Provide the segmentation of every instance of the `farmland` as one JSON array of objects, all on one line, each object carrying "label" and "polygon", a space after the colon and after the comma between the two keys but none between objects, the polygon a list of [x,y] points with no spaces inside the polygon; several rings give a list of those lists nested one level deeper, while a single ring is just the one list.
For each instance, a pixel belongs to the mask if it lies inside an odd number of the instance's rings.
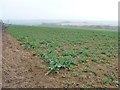
[{"label": "farmland", "polygon": [[[47,68],[48,72],[47,71],[46,75],[53,74],[57,75],[61,75],[62,71],[66,74],[67,71],[69,73],[66,75],[72,78],[82,78],[79,80],[85,80],[86,85],[82,87],[98,87],[93,84],[97,83],[95,81],[97,78],[100,87],[109,87],[112,85],[113,87],[117,87],[118,83],[117,69],[115,69],[119,67],[117,66],[118,58],[118,32],[116,31],[92,30],[86,29],[66,28],[45,27],[33,26],[9,26],[7,33],[9,34],[18,40],[20,45],[24,46],[25,50],[32,51],[34,52],[33,56],[37,56],[38,57],[47,64]],[[94,82],[90,82],[90,79],[94,77],[96,79],[92,81]],[[88,79],[88,77],[91,72],[92,76]],[[101,67],[103,71],[98,70]],[[34,59],[33,62],[34,64]]]}]

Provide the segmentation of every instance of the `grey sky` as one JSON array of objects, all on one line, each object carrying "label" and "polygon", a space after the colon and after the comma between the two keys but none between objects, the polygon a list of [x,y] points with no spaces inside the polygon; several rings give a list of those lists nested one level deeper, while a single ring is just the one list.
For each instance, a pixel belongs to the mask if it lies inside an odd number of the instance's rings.
[{"label": "grey sky", "polygon": [[78,20],[112,20],[117,21],[118,17],[118,1],[120,0],[0,0],[0,18],[5,19],[60,19],[73,20],[71,19]]}]

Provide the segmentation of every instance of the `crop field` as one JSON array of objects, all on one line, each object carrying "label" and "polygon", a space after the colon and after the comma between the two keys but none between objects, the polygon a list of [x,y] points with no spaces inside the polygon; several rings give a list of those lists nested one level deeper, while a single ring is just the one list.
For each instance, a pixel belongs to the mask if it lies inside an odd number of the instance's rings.
[{"label": "crop field", "polygon": [[[30,26],[10,26],[7,31],[7,33],[8,33],[14,37],[19,41],[20,45],[24,45],[25,49],[34,51],[35,53],[34,55],[38,56],[40,59],[47,63],[48,71],[50,73],[55,73],[59,74],[61,70],[70,71],[72,71],[72,76],[75,77],[82,75],[81,72],[83,73],[87,73],[90,72],[95,76],[93,77],[97,77],[100,73],[96,73],[98,72],[97,67],[96,65],[100,65],[102,66],[110,69],[110,66],[112,69],[113,65],[112,63],[117,62],[118,56],[118,32],[116,31],[96,30],[91,30],[71,28],[60,28],[50,27]],[[111,85],[111,84],[116,87],[116,86],[118,83],[117,76],[111,73],[111,70],[109,74],[105,72],[104,78],[102,75],[102,81],[101,81],[103,85]],[[92,82],[87,82],[88,86],[92,86]],[[84,78],[82,79],[88,78],[84,75],[80,77]],[[96,69],[96,71],[94,70],[91,69]],[[83,66],[85,67],[80,67]]]}]

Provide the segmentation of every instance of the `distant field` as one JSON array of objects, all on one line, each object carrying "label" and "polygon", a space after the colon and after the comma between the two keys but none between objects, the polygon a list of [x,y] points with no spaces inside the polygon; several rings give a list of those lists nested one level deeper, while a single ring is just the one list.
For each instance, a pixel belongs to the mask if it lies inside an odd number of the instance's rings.
[{"label": "distant field", "polygon": [[35,51],[37,56],[38,56],[46,62],[48,63],[48,68],[50,71],[57,72],[62,68],[68,70],[75,67],[76,66],[80,65],[79,64],[91,61],[99,63],[106,63],[108,60],[115,59],[118,57],[118,36],[117,32],[100,30],[84,30],[80,29],[62,28],[57,28],[43,27],[25,26],[10,26],[7,32],[14,36],[15,37],[19,40],[21,44],[25,45],[26,50],[27,49],[31,49]]}]

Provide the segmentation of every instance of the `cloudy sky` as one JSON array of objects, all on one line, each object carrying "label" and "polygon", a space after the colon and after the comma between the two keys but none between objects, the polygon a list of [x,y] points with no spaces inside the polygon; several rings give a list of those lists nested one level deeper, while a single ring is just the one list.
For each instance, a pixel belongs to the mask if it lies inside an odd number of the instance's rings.
[{"label": "cloudy sky", "polygon": [[118,1],[120,0],[0,0],[0,18],[5,19],[10,19],[8,20],[17,19],[28,19],[55,19],[59,20],[63,19],[68,20],[110,20],[117,21],[118,17]]}]

